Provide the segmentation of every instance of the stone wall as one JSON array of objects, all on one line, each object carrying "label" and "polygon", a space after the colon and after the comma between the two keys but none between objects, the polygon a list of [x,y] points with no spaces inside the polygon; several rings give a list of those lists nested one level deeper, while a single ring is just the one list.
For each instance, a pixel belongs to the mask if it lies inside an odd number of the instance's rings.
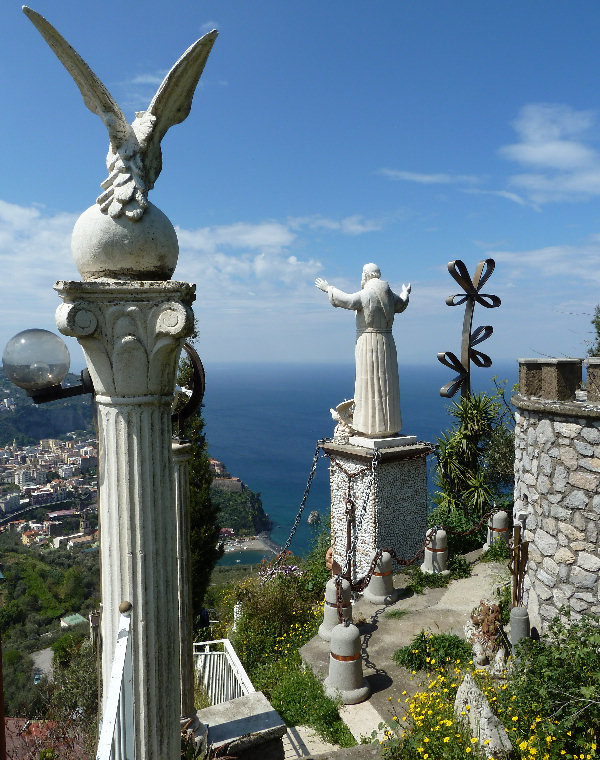
[{"label": "stone wall", "polygon": [[548,622],[566,605],[575,616],[585,612],[600,615],[600,492],[600,401],[589,402],[579,391],[582,360],[533,360],[519,359],[519,394],[511,399],[517,410],[515,434],[515,499],[514,518],[525,526],[524,539],[530,541],[524,600],[528,608],[532,625],[541,633],[547,629]]},{"label": "stone wall", "polygon": [[411,558],[423,544],[426,529],[427,489],[426,456],[432,451],[428,444],[417,444],[382,450],[373,488],[371,474],[372,452],[356,445],[327,442],[323,449],[331,458],[330,473],[331,495],[331,529],[335,560],[343,569],[346,553],[347,530],[346,525],[346,499],[350,479],[350,497],[356,506],[356,525],[360,527],[353,564],[353,579],[361,577],[368,569],[374,551],[379,548],[393,548],[400,558]]}]

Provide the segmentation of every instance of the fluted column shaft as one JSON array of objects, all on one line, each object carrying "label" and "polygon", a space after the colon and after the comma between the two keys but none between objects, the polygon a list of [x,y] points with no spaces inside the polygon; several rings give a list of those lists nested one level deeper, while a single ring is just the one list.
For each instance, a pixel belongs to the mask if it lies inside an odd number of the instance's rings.
[{"label": "fluted column shaft", "polygon": [[177,546],[178,600],[179,622],[179,648],[181,699],[180,715],[182,720],[195,717],[194,700],[193,626],[193,615],[191,595],[191,566],[189,464],[192,451],[192,444],[173,442],[172,446],[174,473]]},{"label": "fluted column shaft", "polygon": [[119,603],[131,601],[131,635],[135,748],[136,760],[176,760],[180,752],[180,697],[177,544],[173,470],[171,456],[171,407],[177,364],[183,340],[194,328],[190,305],[194,297],[193,287],[184,283],[162,282],[92,282],[59,283],[55,286],[64,301],[57,311],[57,323],[62,333],[76,337],[83,349],[95,389],[99,426],[99,509],[102,611],[101,615],[103,695],[106,699],[119,618]]}]

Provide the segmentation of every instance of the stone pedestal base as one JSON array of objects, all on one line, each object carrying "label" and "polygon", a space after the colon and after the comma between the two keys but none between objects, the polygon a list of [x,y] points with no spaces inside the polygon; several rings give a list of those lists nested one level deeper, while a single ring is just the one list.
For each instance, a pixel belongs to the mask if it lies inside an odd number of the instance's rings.
[{"label": "stone pedestal base", "polygon": [[371,449],[396,448],[402,446],[417,444],[417,436],[398,436],[382,438],[371,438],[364,436],[356,435],[349,438],[349,444],[360,447]]},{"label": "stone pedestal base", "polygon": [[361,446],[326,442],[322,448],[330,458],[331,508],[331,525],[334,559],[343,569],[346,558],[347,535],[346,520],[346,500],[349,496],[355,506],[353,533],[358,527],[358,538],[352,562],[353,581],[363,576],[369,568],[374,551],[378,548],[394,549],[399,558],[409,559],[422,547],[426,529],[427,487],[426,457],[431,451],[429,444],[419,443],[381,449],[374,484],[371,475],[373,453]]}]

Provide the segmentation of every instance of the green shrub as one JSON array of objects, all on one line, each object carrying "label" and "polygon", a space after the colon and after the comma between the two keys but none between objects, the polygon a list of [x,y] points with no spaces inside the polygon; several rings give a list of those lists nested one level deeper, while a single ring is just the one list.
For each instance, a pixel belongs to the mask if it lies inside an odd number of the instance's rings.
[{"label": "green shrub", "polygon": [[331,545],[331,540],[330,517],[322,520],[316,533],[313,539],[309,553],[300,561],[300,565],[303,572],[303,582],[306,590],[312,594],[315,601],[321,600],[324,594],[324,588],[331,575],[325,564],[325,555]]},{"label": "green shrub", "polygon": [[481,562],[507,562],[510,558],[510,551],[509,547],[504,540],[500,538],[496,538],[492,542],[487,550],[483,554],[481,558]]},{"label": "green shrub", "polygon": [[378,742],[383,745],[381,757],[386,760],[483,760],[485,754],[477,739],[472,738],[466,724],[456,718],[454,711],[454,702],[457,689],[463,677],[458,668],[452,668],[429,678],[427,683],[421,684],[422,689],[411,698],[407,697],[398,699],[398,703],[404,702],[406,713],[402,716],[393,705],[391,719],[386,723],[380,724],[379,728],[385,730],[384,739]]},{"label": "green shrub", "polygon": [[312,595],[305,586],[302,575],[297,572],[273,576],[261,585],[259,577],[250,578],[238,586],[235,593],[242,601],[243,607],[242,616],[238,623],[236,632],[230,638],[251,679],[255,669],[261,665],[265,659],[279,659],[285,656],[290,650],[299,648],[315,634],[321,620],[322,608],[314,603]]},{"label": "green shrub", "polygon": [[448,564],[448,571],[449,569],[451,579],[458,579],[470,577],[472,574],[472,565],[461,555],[455,555],[449,557]]},{"label": "green shrub", "polygon": [[485,523],[475,531],[466,535],[459,535],[470,532],[478,520],[470,517],[460,510],[451,510],[446,504],[435,508],[428,514],[427,521],[428,527],[440,526],[447,530],[449,555],[453,556],[467,553],[481,547],[485,540],[487,528]]},{"label": "green shrub", "polygon": [[323,687],[309,668],[303,669],[297,651],[284,659],[266,664],[254,672],[254,687],[263,691],[275,709],[288,725],[309,725],[325,740],[343,746],[354,746],[356,742],[338,714],[336,703],[324,694]]},{"label": "green shrub", "polygon": [[449,574],[433,573],[423,573],[419,565],[414,565],[406,570],[409,580],[405,590],[415,593],[423,593],[425,588],[444,588],[453,580],[463,578],[470,577],[471,573],[471,564],[460,555],[449,558],[448,565]]},{"label": "green shrub", "polygon": [[[597,619],[583,617],[577,621],[569,620],[568,611],[563,610],[563,618],[556,617],[549,627],[548,636],[537,641],[527,640],[518,645],[517,662],[504,689],[497,689],[497,711],[506,726],[510,725],[511,740],[522,746],[521,750],[536,748],[539,756],[540,749],[549,747],[551,759],[586,754],[595,749],[600,736],[600,628]],[[547,736],[554,737],[550,742],[545,741]]]},{"label": "green shrub", "polygon": [[431,672],[443,668],[471,661],[471,647],[465,640],[454,634],[433,634],[424,630],[415,636],[410,644],[399,649],[394,652],[393,658],[396,663],[412,671],[422,670]]}]

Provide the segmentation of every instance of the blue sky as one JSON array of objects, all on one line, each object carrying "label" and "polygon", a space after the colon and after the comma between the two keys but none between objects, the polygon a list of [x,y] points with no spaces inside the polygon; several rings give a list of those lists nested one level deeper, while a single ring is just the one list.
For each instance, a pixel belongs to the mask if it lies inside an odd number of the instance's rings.
[{"label": "blue sky", "polygon": [[[46,17],[83,56],[129,116],[146,107],[168,68],[193,41],[214,26],[220,30],[187,121],[171,129],[163,141],[163,171],[149,197],[176,225],[182,250],[174,279],[198,283],[199,351],[205,361],[352,361],[354,337],[353,315],[333,308],[313,284],[316,275],[350,291],[358,289],[362,264],[374,260],[395,289],[412,282],[411,303],[393,327],[401,363],[435,364],[437,351],[459,350],[463,308],[447,308],[444,298],[458,290],[445,269],[448,261],[461,257],[471,273],[480,259],[494,257],[497,269],[485,288],[503,299],[499,310],[476,309],[474,325],[492,323],[495,335],[482,347],[497,361],[524,356],[583,356],[591,334],[590,317],[600,296],[600,3],[588,1],[408,1],[219,0],[130,3],[38,0],[32,7]],[[51,286],[56,279],[79,279],[70,255],[70,233],[76,217],[95,200],[105,175],[106,131],[100,119],[85,108],[74,83],[15,2],[4,2],[0,30],[0,75],[3,103],[3,164],[0,184],[1,344],[19,330],[35,326],[52,329],[58,299]]]}]

